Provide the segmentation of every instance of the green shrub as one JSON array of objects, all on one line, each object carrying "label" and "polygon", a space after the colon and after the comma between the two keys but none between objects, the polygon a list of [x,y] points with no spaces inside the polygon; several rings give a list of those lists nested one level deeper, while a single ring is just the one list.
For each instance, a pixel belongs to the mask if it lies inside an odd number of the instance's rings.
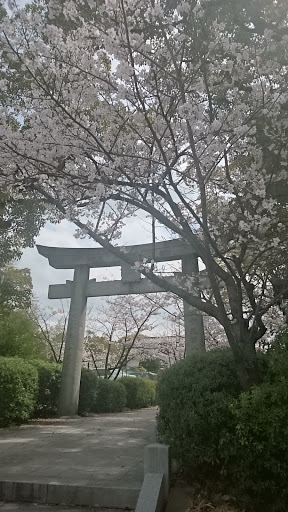
[{"label": "green shrub", "polygon": [[4,427],[13,424],[19,424],[28,420],[32,414],[35,404],[35,398],[37,391],[38,376],[37,371],[33,366],[17,357],[9,358],[0,357],[0,427]]},{"label": "green shrub", "polygon": [[53,363],[49,363],[39,360],[34,360],[29,362],[38,370],[38,388],[33,416],[37,418],[46,418],[56,416],[57,412],[61,378],[61,372],[62,368],[59,364]]},{"label": "green shrub", "polygon": [[267,353],[258,355],[260,374],[262,382],[247,392],[241,392],[233,359],[230,350],[216,350],[203,354],[196,354],[166,370],[161,374],[157,388],[158,402],[160,409],[158,417],[158,432],[161,440],[171,445],[173,453],[185,475],[189,479],[203,482],[204,478],[216,478],[223,494],[231,494],[236,496],[247,512],[285,512],[288,508],[288,492],[287,488],[288,466],[288,332],[280,334]]},{"label": "green shrub", "polygon": [[192,472],[198,476],[208,476],[218,468],[222,470],[230,454],[230,446],[229,439],[235,428],[235,419],[230,408],[231,401],[240,394],[240,387],[233,358],[230,349],[217,349],[204,353],[195,353],[166,370],[160,376],[157,388],[157,401],[160,409],[157,420],[158,434],[161,440],[171,446],[173,455],[178,461],[180,467],[186,474]]},{"label": "green shrub", "polygon": [[265,382],[255,387],[249,392],[242,393],[233,408],[237,426],[238,453],[235,454],[235,459],[231,461],[232,466],[231,473],[233,473],[238,492],[242,496],[246,496],[245,506],[247,511],[286,512],[288,507],[288,491],[287,487],[288,469],[288,379],[282,378],[273,383]]},{"label": "green shrub", "polygon": [[99,413],[103,413],[122,412],[126,405],[126,391],[124,386],[118,381],[112,381],[105,379],[99,379],[98,382],[97,395],[93,410],[92,412]]},{"label": "green shrub", "polygon": [[288,467],[288,330],[279,333],[269,349],[265,357],[266,372],[260,385],[255,386],[248,392],[242,393],[237,401],[233,405],[232,410],[235,417],[236,425],[235,459],[238,463],[234,464],[231,458],[230,472],[233,476],[234,484],[239,495],[244,497],[244,505],[248,511],[285,512],[288,507],[288,493],[287,489]]},{"label": "green shrub", "polygon": [[94,371],[82,368],[81,375],[80,389],[79,400],[78,413],[81,415],[94,411],[95,407],[96,400],[98,392],[98,384],[101,379],[97,378],[97,373]]},{"label": "green shrub", "polygon": [[131,409],[145,408],[150,406],[155,405],[155,397],[156,383],[152,380],[141,378],[123,377],[118,381],[125,386],[127,397],[127,407]]},{"label": "green shrub", "polygon": [[156,404],[156,397],[157,381],[153,380],[149,378],[144,378],[143,380],[146,390],[144,394],[145,400],[145,405],[142,407],[148,407],[155,406]]}]

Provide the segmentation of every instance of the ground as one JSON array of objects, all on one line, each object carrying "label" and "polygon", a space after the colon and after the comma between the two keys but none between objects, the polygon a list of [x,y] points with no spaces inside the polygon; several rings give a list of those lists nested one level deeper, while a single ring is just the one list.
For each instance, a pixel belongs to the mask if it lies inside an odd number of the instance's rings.
[{"label": "ground", "polygon": [[207,499],[204,493],[195,492],[195,489],[191,487],[176,487],[170,489],[168,504],[165,512],[245,512],[228,502],[233,500],[233,498],[229,496],[211,496],[211,499]]}]

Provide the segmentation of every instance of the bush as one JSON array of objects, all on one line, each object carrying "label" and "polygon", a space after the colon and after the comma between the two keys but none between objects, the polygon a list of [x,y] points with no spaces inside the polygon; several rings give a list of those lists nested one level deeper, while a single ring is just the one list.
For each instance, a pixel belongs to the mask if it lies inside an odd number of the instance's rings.
[{"label": "bush", "polygon": [[81,415],[94,411],[95,407],[96,400],[98,392],[98,384],[101,379],[97,378],[97,372],[82,368],[81,376],[80,389],[79,400],[78,413]]},{"label": "bush", "polygon": [[38,376],[37,371],[33,366],[17,357],[9,358],[0,357],[0,427],[5,427],[14,424],[21,424],[29,419],[33,411],[35,404],[35,398],[37,391]]},{"label": "bush", "polygon": [[37,418],[45,418],[52,417],[57,415],[57,411],[60,387],[62,367],[58,364],[54,363],[49,363],[39,360],[31,360],[30,364],[36,368],[38,372],[38,388],[33,416]]},{"label": "bush", "polygon": [[233,405],[232,409],[236,422],[236,441],[235,452],[236,466],[231,459],[231,470],[239,495],[247,497],[244,503],[247,510],[259,511],[284,512],[288,507],[288,493],[287,489],[288,467],[288,330],[279,333],[266,355],[266,373],[261,384],[252,388],[249,392],[242,393],[237,401]]},{"label": "bush", "polygon": [[121,412],[124,408],[126,404],[126,392],[124,386],[118,381],[112,381],[98,377],[96,372],[90,370],[82,369],[79,402],[79,408],[78,410],[79,414]]},{"label": "bush", "polygon": [[131,409],[136,409],[148,407],[155,405],[155,397],[156,383],[148,379],[127,377],[123,377],[118,381],[125,386],[127,397],[127,407]]},{"label": "bush", "polygon": [[288,333],[281,333],[266,354],[259,354],[258,358],[262,382],[247,392],[241,392],[232,355],[229,349],[216,350],[203,354],[196,354],[164,371],[159,380],[157,391],[160,410],[158,417],[158,433],[163,441],[171,445],[173,453],[185,475],[194,482],[198,479],[203,485],[203,478],[216,479],[222,494],[235,494],[247,512],[285,512],[288,508],[288,492],[287,488],[288,464]]},{"label": "bush", "polygon": [[192,471],[194,476],[205,477],[214,473],[217,468],[222,469],[230,455],[230,446],[229,439],[235,428],[235,419],[229,406],[234,398],[238,396],[241,390],[234,361],[230,349],[217,349],[204,353],[195,353],[166,370],[160,376],[157,388],[157,399],[160,410],[157,420],[157,428],[160,439],[171,446],[173,455],[178,461],[180,468],[187,474]]},{"label": "bush", "polygon": [[92,412],[99,413],[103,413],[122,412],[126,405],[126,391],[124,386],[118,381],[112,381],[105,379],[98,379],[97,392],[96,398]]},{"label": "bush", "polygon": [[249,392],[242,393],[233,408],[237,426],[238,451],[232,464],[232,470],[239,494],[246,497],[245,505],[247,510],[255,511],[284,512],[288,509],[288,491],[287,487],[288,469],[288,379],[280,379],[273,383],[265,382],[255,387]]}]

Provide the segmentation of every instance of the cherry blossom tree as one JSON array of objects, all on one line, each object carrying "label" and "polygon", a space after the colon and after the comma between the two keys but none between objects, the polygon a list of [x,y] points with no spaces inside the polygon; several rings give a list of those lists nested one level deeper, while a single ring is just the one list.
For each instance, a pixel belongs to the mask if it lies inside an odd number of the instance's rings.
[{"label": "cherry blossom tree", "polygon": [[[37,0],[22,9],[9,1],[10,13],[1,22],[2,80],[0,142],[2,184],[21,195],[31,190],[53,207],[51,215],[69,218],[79,230],[132,266],[136,265],[142,274],[221,324],[234,355],[243,389],[258,381],[255,345],[266,332],[265,315],[279,298],[271,294],[270,278],[287,266],[287,207],[270,196],[271,187],[278,181],[287,180],[287,142],[288,120],[287,56],[288,48],[287,4],[282,0],[239,1],[221,0],[197,0],[176,2],[171,0],[104,0],[98,3],[91,0]],[[140,210],[151,219],[153,242],[161,226],[161,237],[181,239],[195,250],[205,267],[210,283],[209,290],[196,294],[197,276],[169,284],[154,262],[136,262],[117,247],[116,242],[127,219]],[[22,78],[26,82],[19,95],[10,94],[10,86]]]},{"label": "cherry blossom tree", "polygon": [[96,311],[97,315],[90,314],[89,325],[85,339],[85,351],[87,355],[92,361],[96,370],[99,374],[99,369],[104,367],[104,378],[112,379],[116,379],[119,375],[121,371],[132,359],[137,358],[140,360],[143,354],[138,345],[143,335],[143,331],[147,331],[152,330],[155,325],[156,317],[159,313],[161,309],[161,301],[157,295],[153,295],[152,301],[144,295],[140,296],[126,295],[128,296],[120,296],[107,300],[104,306]]}]

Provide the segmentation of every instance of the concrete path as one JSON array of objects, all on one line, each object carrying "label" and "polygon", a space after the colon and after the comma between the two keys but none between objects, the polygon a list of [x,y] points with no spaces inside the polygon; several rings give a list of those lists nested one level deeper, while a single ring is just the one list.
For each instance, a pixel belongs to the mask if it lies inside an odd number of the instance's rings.
[{"label": "concrete path", "polygon": [[[0,501],[10,501],[7,492],[17,498],[18,482],[36,484],[37,490],[26,490],[26,495],[38,494],[38,503],[61,503],[79,505],[93,505],[91,495],[91,488],[97,487],[102,493],[111,488],[118,489],[118,496],[123,497],[127,489],[137,495],[143,480],[143,463],[144,447],[155,440],[155,425],[156,407],[136,411],[83,418],[45,420],[31,423],[23,426],[0,430]],[[63,502],[63,490],[66,486],[66,493],[74,496]],[[97,500],[100,506],[115,506],[115,499],[106,505]],[[15,492],[8,486],[8,482],[14,482],[17,488]],[[32,496],[28,496],[26,501],[32,501]],[[84,494],[83,488],[86,488],[86,498]],[[73,493],[69,486],[73,486]],[[80,493],[83,499],[81,504]]]},{"label": "concrete path", "polygon": [[69,507],[57,506],[41,505],[34,503],[5,503],[0,502],[0,512],[127,512],[127,509],[121,511],[120,509],[111,509],[105,508],[105,509],[81,507]]}]

